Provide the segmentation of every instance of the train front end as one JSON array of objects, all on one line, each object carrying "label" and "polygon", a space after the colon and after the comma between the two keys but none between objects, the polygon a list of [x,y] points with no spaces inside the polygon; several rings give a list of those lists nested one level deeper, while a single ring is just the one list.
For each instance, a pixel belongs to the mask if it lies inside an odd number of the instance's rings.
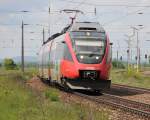
[{"label": "train front end", "polygon": [[72,27],[70,31],[66,34],[65,41],[69,49],[70,54],[72,59],[68,60],[63,60],[62,66],[61,69],[63,76],[65,79],[66,83],[70,88],[74,89],[78,89],[99,90],[105,90],[110,88],[111,81],[109,80],[109,76],[111,65],[111,50],[109,40],[104,30],[98,23],[93,23],[84,22],[80,23],[75,23]]}]

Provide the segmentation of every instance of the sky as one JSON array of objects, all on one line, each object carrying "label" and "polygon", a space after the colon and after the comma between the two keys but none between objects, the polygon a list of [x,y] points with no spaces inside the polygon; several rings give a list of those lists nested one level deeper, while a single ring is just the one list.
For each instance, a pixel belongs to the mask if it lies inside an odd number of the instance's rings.
[{"label": "sky", "polygon": [[[119,51],[119,56],[126,58],[126,51],[128,46],[127,41],[129,36],[133,34],[133,30],[132,27],[136,27],[138,30],[141,51],[141,55],[144,59],[144,55],[146,54],[150,55],[150,41],[146,41],[150,39],[150,23],[149,25],[150,17],[150,0],[0,0],[0,58],[4,58],[9,57],[9,58],[21,55],[21,26],[22,20],[26,25],[24,27],[25,52],[25,56],[36,56],[42,44],[42,33],[43,27],[45,30],[45,38],[48,38],[49,34],[48,30],[50,29],[50,34],[57,33],[55,32],[60,32],[63,27],[70,23],[69,14],[59,12],[64,9],[78,9],[84,12],[83,16],[80,13],[75,21],[95,21],[100,23],[105,29],[109,37],[111,42],[113,42],[113,57],[117,57],[116,56],[117,51]],[[133,57],[133,59],[136,55],[136,33],[131,39],[131,45]],[[50,16],[48,10],[50,6],[51,10]],[[96,16],[94,12],[95,7],[96,9]],[[29,12],[22,12],[27,11]]]}]

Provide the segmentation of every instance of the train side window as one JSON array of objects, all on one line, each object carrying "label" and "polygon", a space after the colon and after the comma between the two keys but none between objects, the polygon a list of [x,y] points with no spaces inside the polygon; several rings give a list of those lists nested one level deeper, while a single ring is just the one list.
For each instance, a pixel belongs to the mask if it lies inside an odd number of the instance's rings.
[{"label": "train side window", "polygon": [[73,61],[72,56],[68,47],[65,43],[64,46],[64,59],[66,60]]},{"label": "train side window", "polygon": [[113,48],[109,47],[109,50],[107,58],[107,63],[110,63],[112,60],[112,49]]},{"label": "train side window", "polygon": [[56,48],[56,52],[57,56],[56,59],[59,60],[63,59],[64,55],[64,44],[60,42],[58,44],[57,42]]}]

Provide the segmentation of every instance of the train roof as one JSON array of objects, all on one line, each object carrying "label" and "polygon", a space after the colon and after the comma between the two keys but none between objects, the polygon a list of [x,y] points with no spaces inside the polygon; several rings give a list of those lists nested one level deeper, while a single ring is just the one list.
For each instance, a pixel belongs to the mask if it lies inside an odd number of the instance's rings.
[{"label": "train roof", "polygon": [[75,22],[71,27],[70,31],[92,31],[101,32],[105,32],[104,28],[97,22]]},{"label": "train roof", "polygon": [[70,32],[77,31],[92,31],[101,32],[105,32],[104,28],[97,22],[76,22],[72,24],[71,24],[66,27],[59,33],[54,34],[46,41],[43,43],[45,44],[59,36],[63,35],[64,34],[68,31]]}]

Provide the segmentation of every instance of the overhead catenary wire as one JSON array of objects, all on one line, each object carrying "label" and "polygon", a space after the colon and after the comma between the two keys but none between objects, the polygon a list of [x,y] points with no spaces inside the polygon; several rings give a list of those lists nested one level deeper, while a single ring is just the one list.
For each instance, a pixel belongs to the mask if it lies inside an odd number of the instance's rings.
[{"label": "overhead catenary wire", "polygon": [[[110,7],[114,7],[112,6],[117,7],[139,7],[137,8],[142,7],[150,7],[150,5],[135,5],[121,4],[117,4],[119,3],[115,4],[105,4],[107,3],[103,4],[102,3],[100,4],[96,3],[98,4],[87,2],[89,3],[85,2],[84,1],[84,6],[85,5],[92,6],[99,6]],[[69,3],[81,4],[82,3],[83,4],[82,2],[75,1],[69,0],[63,0]]]},{"label": "overhead catenary wire", "polygon": [[123,16],[120,17],[112,20],[104,23],[103,26],[110,25],[110,24],[118,21],[119,20],[124,19],[129,16],[141,11],[146,9],[150,7],[149,5],[149,7],[143,8],[130,13],[130,14]]},{"label": "overhead catenary wire", "polygon": [[[56,26],[58,22],[62,20],[60,16],[55,22],[55,24]],[[68,4],[66,5],[59,9],[62,9],[68,6]],[[60,11],[58,11],[59,13],[60,15]],[[48,13],[51,14],[51,12]],[[73,1],[74,0],[72,0],[72,1]],[[50,4],[50,1],[49,2]],[[49,10],[50,10],[50,9],[49,8]],[[53,27],[53,26],[52,25],[52,27]]]},{"label": "overhead catenary wire", "polygon": [[[77,6],[72,9],[77,9],[83,4],[85,4],[83,3],[87,0],[82,0],[82,2],[77,5],[75,5]],[[59,24],[57,23],[60,22],[62,20],[61,17],[61,16],[55,21],[55,25]],[[67,4],[60,9],[62,10],[68,6],[69,4],[70,3]],[[70,0],[72,1],[74,0]]]}]

